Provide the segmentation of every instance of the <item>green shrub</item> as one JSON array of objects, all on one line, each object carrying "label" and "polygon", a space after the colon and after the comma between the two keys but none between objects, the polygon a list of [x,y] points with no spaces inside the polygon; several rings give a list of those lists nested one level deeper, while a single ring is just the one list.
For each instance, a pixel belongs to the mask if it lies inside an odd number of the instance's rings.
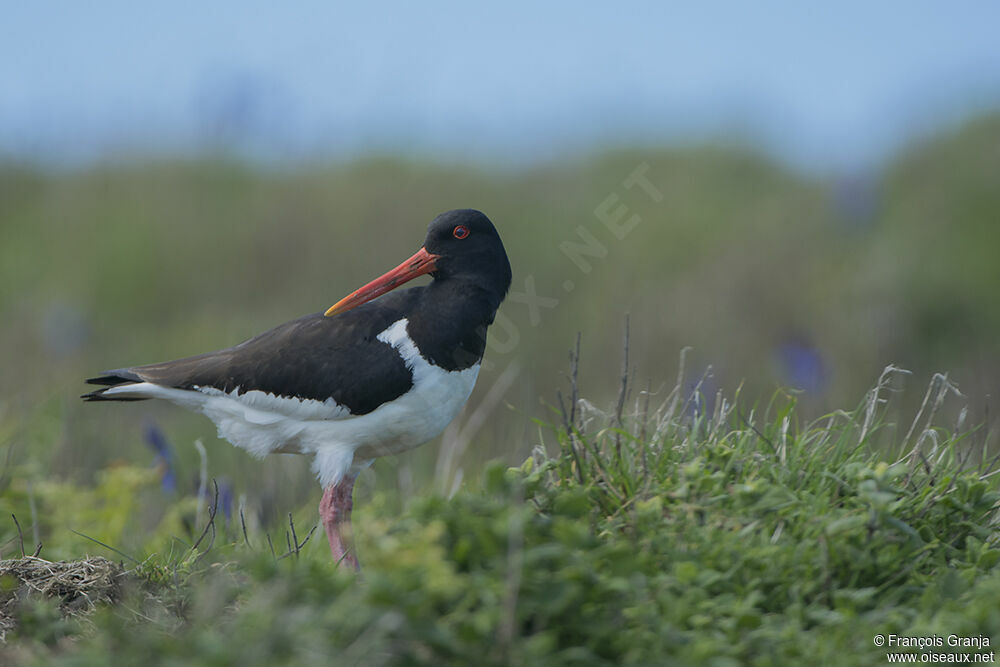
[{"label": "green shrub", "polygon": [[421,496],[399,515],[380,497],[358,508],[356,522],[362,575],[334,569],[321,539],[282,559],[237,541],[170,557],[147,556],[121,604],[101,609],[69,643],[52,639],[65,629],[42,612],[28,612],[7,652],[43,664],[98,665],[114,654],[123,664],[432,665],[872,664],[886,659],[872,641],[876,633],[1000,636],[1000,554],[996,522],[1000,488],[968,438],[926,428],[890,448],[879,391],[873,391],[861,407],[797,429],[792,400],[769,416],[747,417],[729,403],[701,416],[673,400],[651,418],[576,419],[552,430],[557,451],[546,455],[544,443],[521,467],[487,466],[478,488],[465,488],[450,498]]}]

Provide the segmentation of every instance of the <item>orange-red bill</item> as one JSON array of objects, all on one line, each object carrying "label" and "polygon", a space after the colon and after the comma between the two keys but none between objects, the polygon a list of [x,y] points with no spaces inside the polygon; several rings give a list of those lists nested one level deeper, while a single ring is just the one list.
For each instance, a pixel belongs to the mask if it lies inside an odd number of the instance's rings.
[{"label": "orange-red bill", "polygon": [[439,256],[429,253],[425,248],[421,248],[418,252],[395,268],[352,293],[336,303],[324,313],[327,317],[344,312],[376,298],[419,276],[435,271],[437,267],[435,263]]}]

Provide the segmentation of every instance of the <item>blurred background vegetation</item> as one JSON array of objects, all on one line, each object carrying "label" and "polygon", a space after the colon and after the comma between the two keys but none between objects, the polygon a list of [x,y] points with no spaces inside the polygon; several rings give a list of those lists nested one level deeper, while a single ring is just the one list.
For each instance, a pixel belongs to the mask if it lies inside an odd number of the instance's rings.
[{"label": "blurred background vegetation", "polygon": [[[156,458],[147,431],[160,431],[171,442],[179,492],[194,493],[201,463],[193,441],[205,440],[208,470],[267,525],[317,496],[306,460],[280,456],[262,464],[216,439],[209,421],[153,402],[106,406],[80,403],[82,380],[104,369],[173,358],[224,347],[298,315],[322,309],[416,250],[431,217],[452,207],[475,207],[487,212],[500,228],[514,267],[514,285],[492,337],[488,361],[470,404],[443,442],[377,464],[360,493],[389,488],[404,498],[423,488],[447,489],[490,459],[521,462],[538,440],[533,418],[549,419],[556,390],[565,387],[567,355],[578,331],[582,333],[581,387],[599,409],[611,404],[621,363],[623,316],[630,313],[632,382],[660,397],[676,372],[680,350],[689,345],[688,376],[710,402],[718,389],[731,395],[740,384],[749,402],[764,401],[779,387],[797,388],[807,417],[855,404],[888,363],[913,371],[911,402],[919,401],[931,372],[944,371],[967,394],[970,422],[995,421],[1000,372],[1000,261],[1000,188],[1000,116],[986,116],[911,146],[871,177],[842,180],[804,175],[751,150],[725,145],[604,152],[522,168],[491,168],[387,157],[277,169],[226,159],[105,162],[84,168],[53,170],[8,162],[0,170],[0,349],[6,350],[0,386],[0,433],[8,467],[37,480],[60,479],[89,486],[120,462],[144,464]],[[600,216],[622,205],[640,221],[619,240]],[[565,243],[583,243],[590,234],[606,254],[572,256]],[[649,187],[623,184],[639,168]],[[547,300],[532,312],[532,292]]]},{"label": "blurred background vegetation", "polygon": [[[416,251],[433,216],[458,206],[482,209],[500,228],[514,268],[514,287],[491,334],[486,366],[468,408],[437,443],[378,463],[359,483],[360,502],[382,490],[398,504],[429,488],[449,493],[493,458],[519,464],[539,441],[537,419],[550,420],[577,333],[582,335],[581,391],[600,410],[611,405],[618,389],[624,316],[631,320],[631,411],[647,387],[654,405],[667,396],[685,347],[687,390],[698,388],[707,404],[740,388],[748,410],[786,388],[796,390],[803,420],[856,405],[888,363],[913,371],[899,408],[911,416],[933,372],[946,372],[966,396],[966,422],[995,428],[1000,378],[1000,187],[1000,55],[995,46],[996,8],[986,3],[961,13],[944,6],[852,2],[815,6],[779,0],[763,11],[757,6],[638,2],[610,11],[603,5],[513,2],[462,8],[434,0],[416,5],[301,3],[294,11],[264,3],[221,3],[211,12],[107,2],[97,7],[22,4],[8,10],[0,52],[0,424],[0,504],[23,515],[38,493],[63,505],[28,521],[62,558],[75,555],[51,535],[69,527],[114,541],[135,524],[153,525],[177,506],[131,514],[113,501],[124,488],[189,500],[207,476],[263,526],[283,525],[287,512],[307,507],[311,522],[318,489],[305,460],[283,456],[261,463],[217,439],[209,421],[166,404],[84,405],[84,379],[106,369],[165,360],[231,345],[291,318],[322,309]],[[139,479],[124,464],[152,467],[154,479]],[[196,519],[179,511],[165,532]],[[74,490],[97,489],[85,500]]]}]

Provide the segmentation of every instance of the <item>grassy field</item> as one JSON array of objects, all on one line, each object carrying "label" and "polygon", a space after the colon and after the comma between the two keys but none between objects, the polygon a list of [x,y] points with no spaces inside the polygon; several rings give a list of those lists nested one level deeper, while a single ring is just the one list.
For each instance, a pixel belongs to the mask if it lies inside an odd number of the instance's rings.
[{"label": "grassy field", "polygon": [[[97,664],[112,650],[128,662],[326,664],[335,652],[348,664],[659,664],[663,662],[880,664],[874,633],[998,635],[995,437],[1000,371],[1000,261],[999,118],[994,115],[913,146],[878,173],[829,178],[796,173],[753,152],[730,146],[615,151],[522,168],[452,165],[389,157],[276,171],[224,160],[115,162],[67,171],[0,164],[0,394],[0,557],[19,564],[0,581],[0,608],[10,621],[0,662]],[[513,262],[515,286],[492,333],[484,371],[469,406],[439,442],[377,463],[357,487],[358,544],[365,571],[360,581],[331,568],[321,538],[283,557],[315,524],[319,488],[302,459],[277,456],[262,464],[217,439],[209,422],[166,405],[83,405],[83,379],[103,369],[172,358],[230,345],[292,317],[320,310],[416,250],[433,215],[462,205],[483,209],[497,223]],[[121,585],[69,601],[24,593],[16,572],[91,555],[127,569]],[[631,318],[630,392],[618,403],[623,314]],[[585,400],[572,401],[566,359],[578,331],[584,351],[577,370]],[[890,372],[874,394],[871,385],[890,362],[913,373]],[[83,579],[118,582],[113,570],[97,568]],[[209,522],[213,479],[219,484],[220,512]],[[679,351],[689,346],[684,379],[675,382]],[[44,562],[23,560],[41,543]]]},{"label": "grassy field", "polygon": [[[602,413],[567,390],[566,411],[552,413],[554,425],[538,424],[537,447],[519,468],[493,463],[450,498],[432,493],[411,501],[402,512],[386,494],[362,490],[355,523],[362,575],[333,568],[323,539],[305,539],[316,518],[307,513],[267,534],[218,514],[184,530],[176,512],[195,511],[191,505],[163,508],[157,478],[146,469],[122,468],[108,474],[96,490],[50,486],[34,491],[40,517],[69,500],[82,512],[103,512],[104,539],[110,540],[136,516],[156,512],[163,517],[144,547],[126,553],[102,552],[125,566],[118,585],[89,592],[112,600],[83,615],[65,614],[67,608],[86,609],[73,586],[63,588],[65,598],[25,594],[6,576],[1,608],[15,619],[0,656],[12,664],[103,665],[111,655],[119,664],[424,665],[884,664],[889,648],[875,646],[875,636],[960,637],[1000,642],[1000,542],[997,530],[1000,478],[981,429],[942,430],[936,418],[952,391],[944,378],[935,378],[920,409],[906,425],[885,421],[901,372],[888,368],[857,408],[803,422],[792,395],[778,394],[765,406],[719,398],[711,413],[685,394],[683,382],[655,404],[645,392],[625,392],[621,410]],[[18,475],[4,490],[5,507],[28,517],[25,483]],[[955,648],[946,645],[938,653],[989,655],[993,647]]]}]

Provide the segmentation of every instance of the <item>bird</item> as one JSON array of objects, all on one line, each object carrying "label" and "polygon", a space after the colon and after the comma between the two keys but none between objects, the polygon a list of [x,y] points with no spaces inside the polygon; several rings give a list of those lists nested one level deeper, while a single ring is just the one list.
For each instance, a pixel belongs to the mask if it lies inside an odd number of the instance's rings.
[{"label": "bird", "polygon": [[[318,509],[334,561],[359,569],[355,552],[348,544],[355,479],[377,457],[404,452],[434,439],[458,415],[474,388],[485,351],[487,331],[512,283],[511,265],[497,229],[486,215],[474,209],[457,209],[440,214],[429,224],[422,248],[398,266],[351,293],[326,310],[294,319],[229,348],[166,362],[115,369],[85,381],[101,387],[81,396],[88,402],[163,399],[206,416],[215,423],[219,437],[259,458],[276,452],[312,455],[312,468],[324,490]],[[396,290],[404,284],[429,273],[429,284]]]}]

